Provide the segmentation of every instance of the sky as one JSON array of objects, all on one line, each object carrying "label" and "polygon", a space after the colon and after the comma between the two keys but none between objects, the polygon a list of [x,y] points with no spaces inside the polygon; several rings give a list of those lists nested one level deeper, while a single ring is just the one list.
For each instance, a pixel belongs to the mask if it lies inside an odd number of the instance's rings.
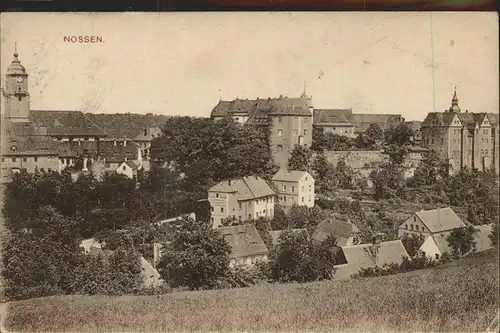
[{"label": "sky", "polygon": [[[299,97],[304,88],[311,95],[315,108],[351,108],[356,113],[399,113],[408,120],[423,120],[428,112],[445,110],[450,107],[454,86],[457,90],[460,108],[474,112],[499,112],[499,74],[498,17],[496,13],[362,12],[262,13],[2,13],[0,22],[2,87],[5,71],[12,60],[15,41],[21,62],[28,71],[32,110],[79,110],[98,113],[149,113],[171,115],[208,116],[219,100],[250,99],[284,96]],[[66,43],[63,36],[101,36],[104,42],[92,44]]]}]

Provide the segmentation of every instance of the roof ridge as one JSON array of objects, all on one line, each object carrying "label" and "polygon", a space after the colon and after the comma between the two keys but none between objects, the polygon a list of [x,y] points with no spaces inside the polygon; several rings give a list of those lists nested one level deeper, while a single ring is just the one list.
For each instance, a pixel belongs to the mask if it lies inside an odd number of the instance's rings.
[{"label": "roof ridge", "polygon": [[251,188],[249,184],[247,182],[245,178],[247,177],[243,177],[243,179],[242,177],[243,181],[248,188],[253,197],[255,198],[256,196],[254,192]]}]

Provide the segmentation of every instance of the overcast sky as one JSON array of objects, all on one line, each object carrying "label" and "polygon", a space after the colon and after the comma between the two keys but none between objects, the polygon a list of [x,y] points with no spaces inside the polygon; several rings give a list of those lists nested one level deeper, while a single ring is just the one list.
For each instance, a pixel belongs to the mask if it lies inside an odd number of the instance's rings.
[{"label": "overcast sky", "polygon": [[[499,87],[498,18],[496,13],[319,13],[105,13],[93,14],[1,13],[1,64],[2,76],[13,57],[14,41],[18,44],[19,58],[28,71],[32,109],[63,109],[105,113],[126,112],[177,115],[207,116],[220,99],[290,96],[300,96],[305,82],[315,108],[350,108],[359,113],[400,113],[408,120],[423,120],[429,111],[448,109],[456,85],[461,109],[479,112],[499,112]],[[63,42],[63,36],[90,35],[102,36],[104,44],[73,44]]]}]

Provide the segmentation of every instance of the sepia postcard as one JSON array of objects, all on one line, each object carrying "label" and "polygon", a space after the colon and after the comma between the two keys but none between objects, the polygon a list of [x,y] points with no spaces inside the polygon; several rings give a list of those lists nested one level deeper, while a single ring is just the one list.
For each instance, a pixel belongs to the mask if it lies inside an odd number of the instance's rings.
[{"label": "sepia postcard", "polygon": [[499,69],[498,14],[481,12],[207,12],[189,13],[2,13],[0,17],[1,49],[1,295],[1,332],[187,332],[499,332]]}]

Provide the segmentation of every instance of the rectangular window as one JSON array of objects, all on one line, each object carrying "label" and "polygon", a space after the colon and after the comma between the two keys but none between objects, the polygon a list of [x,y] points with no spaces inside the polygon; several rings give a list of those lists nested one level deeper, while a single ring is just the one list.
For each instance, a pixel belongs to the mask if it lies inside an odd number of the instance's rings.
[{"label": "rectangular window", "polygon": [[286,191],[287,190],[286,185],[283,185],[283,190]]},{"label": "rectangular window", "polygon": [[239,221],[242,221],[242,216],[240,214],[239,218]]},{"label": "rectangular window", "polygon": [[434,138],[431,139],[431,144],[434,144]]},{"label": "rectangular window", "polygon": [[436,260],[439,260],[439,254],[436,253],[435,256]]},{"label": "rectangular window", "polygon": [[301,197],[301,201],[304,202],[304,197]]},{"label": "rectangular window", "polygon": [[251,219],[251,214],[250,215],[249,213],[248,218]]},{"label": "rectangular window", "polygon": [[313,191],[312,190],[312,185],[309,185],[309,192]]},{"label": "rectangular window", "polygon": [[23,157],[23,162],[26,162],[27,160],[27,158]]},{"label": "rectangular window", "polygon": [[12,162],[16,162],[16,158],[14,158],[16,157],[12,158]]},{"label": "rectangular window", "polygon": [[217,193],[215,194],[216,198],[219,198],[219,194]]},{"label": "rectangular window", "polygon": [[212,205],[211,210],[213,213],[214,211],[214,207]]},{"label": "rectangular window", "polygon": [[308,123],[308,117],[304,117],[304,122],[307,123]]},{"label": "rectangular window", "polygon": [[278,146],[278,150],[281,151],[283,151],[283,147],[280,143]]},{"label": "rectangular window", "polygon": [[307,135],[308,131],[307,133],[307,129],[304,129],[304,135]]},{"label": "rectangular window", "polygon": [[413,230],[414,230],[414,226],[412,225],[410,225],[410,229]]},{"label": "rectangular window", "polygon": [[53,170],[50,168],[48,168],[48,172],[51,172]]},{"label": "rectangular window", "polygon": [[1,158],[1,162],[4,162],[6,160],[3,158]]},{"label": "rectangular window", "polygon": [[239,209],[242,209],[242,203],[240,201],[239,205]]},{"label": "rectangular window", "polygon": [[282,122],[282,117],[278,117],[279,124],[280,123]]},{"label": "rectangular window", "polygon": [[284,202],[286,202],[286,196],[283,197]]},{"label": "rectangular window", "polygon": [[294,192],[294,186],[292,186],[291,191]]},{"label": "rectangular window", "polygon": [[224,208],[222,206],[221,208],[221,213],[225,212],[224,211]]},{"label": "rectangular window", "polygon": [[414,215],[413,219],[415,223],[416,221],[416,217]]}]

